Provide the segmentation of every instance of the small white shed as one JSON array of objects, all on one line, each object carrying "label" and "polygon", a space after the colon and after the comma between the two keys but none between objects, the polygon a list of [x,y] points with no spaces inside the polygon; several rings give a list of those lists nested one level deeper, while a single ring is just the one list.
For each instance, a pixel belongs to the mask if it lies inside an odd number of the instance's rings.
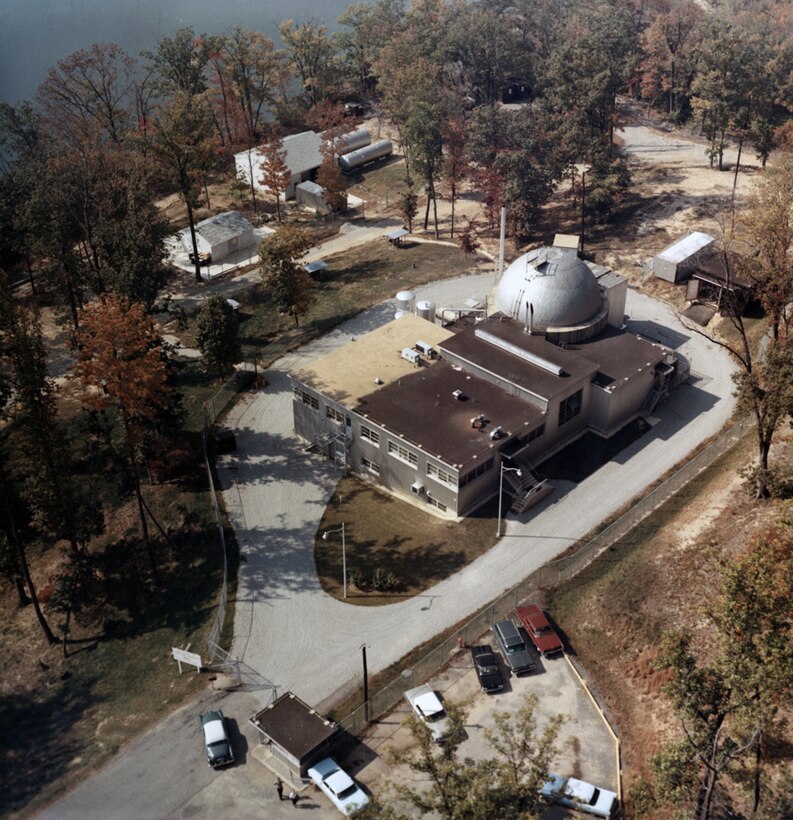
[{"label": "small white shed", "polygon": [[711,246],[715,240],[711,235],[694,231],[666,248],[653,259],[653,275],[666,281],[677,283],[682,281],[690,275],[694,268],[697,256]]},{"label": "small white shed", "polygon": [[[222,260],[234,253],[254,245],[257,241],[252,225],[237,210],[218,214],[208,218],[196,224],[196,237],[199,255],[203,259],[217,262]],[[190,255],[193,251],[192,242],[189,227],[180,231],[181,244]]]},{"label": "small white shed", "polygon": [[327,214],[331,210],[325,195],[325,189],[320,185],[312,181],[308,180],[295,186],[295,196],[297,203],[312,208],[319,214]]}]

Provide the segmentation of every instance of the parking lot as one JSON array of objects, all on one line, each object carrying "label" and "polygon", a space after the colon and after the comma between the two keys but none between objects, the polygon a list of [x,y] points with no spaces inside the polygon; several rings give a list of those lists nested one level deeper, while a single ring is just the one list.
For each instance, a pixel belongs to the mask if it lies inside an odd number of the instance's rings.
[{"label": "parking lot", "polygon": [[[570,662],[563,656],[546,659],[538,658],[536,672],[518,677],[510,675],[502,657],[496,653],[506,682],[504,689],[497,694],[487,695],[481,691],[468,649],[459,649],[445,669],[429,681],[444,702],[466,703],[469,708],[465,728],[468,736],[460,746],[460,758],[483,759],[494,755],[483,734],[486,728],[494,728],[494,714],[498,712],[516,712],[524,702],[525,693],[534,693],[538,699],[536,717],[540,732],[553,716],[561,714],[566,717],[559,736],[560,753],[553,766],[553,771],[585,780],[617,793],[618,781],[616,744],[603,718],[578,679]],[[396,767],[388,762],[388,752],[408,748],[414,740],[402,721],[411,713],[410,705],[403,700],[364,735],[362,742],[371,755],[351,754],[348,760],[349,771],[373,793],[381,792],[386,781],[403,783],[418,786],[422,780],[405,766]],[[565,816],[566,812],[552,808],[546,816]],[[491,636],[485,635],[481,641],[492,643]]]}]

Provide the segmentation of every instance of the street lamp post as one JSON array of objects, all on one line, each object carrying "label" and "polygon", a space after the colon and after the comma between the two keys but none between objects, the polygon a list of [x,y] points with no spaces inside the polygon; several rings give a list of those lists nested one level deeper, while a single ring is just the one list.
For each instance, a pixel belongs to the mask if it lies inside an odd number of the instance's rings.
[{"label": "street lamp post", "polygon": [[522,476],[522,472],[519,468],[506,466],[502,463],[500,466],[499,500],[498,511],[497,537],[500,537],[501,531],[502,508],[503,486],[503,480],[504,472],[509,471],[513,471],[520,477]]},{"label": "street lamp post", "polygon": [[346,557],[346,547],[345,524],[343,522],[340,528],[327,530],[322,533],[322,540],[327,541],[329,535],[341,533],[342,541],[343,576],[343,598],[347,599],[347,580]]}]

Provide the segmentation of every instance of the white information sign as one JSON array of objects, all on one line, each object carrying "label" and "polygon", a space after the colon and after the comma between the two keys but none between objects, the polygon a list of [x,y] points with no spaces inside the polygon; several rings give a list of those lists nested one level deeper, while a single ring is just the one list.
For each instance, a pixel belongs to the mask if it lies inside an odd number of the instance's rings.
[{"label": "white information sign", "polygon": [[200,672],[202,665],[201,655],[180,649],[174,647],[172,650],[172,656],[178,663],[180,675],[182,671],[181,663],[183,662],[189,665],[195,666],[197,671]]}]

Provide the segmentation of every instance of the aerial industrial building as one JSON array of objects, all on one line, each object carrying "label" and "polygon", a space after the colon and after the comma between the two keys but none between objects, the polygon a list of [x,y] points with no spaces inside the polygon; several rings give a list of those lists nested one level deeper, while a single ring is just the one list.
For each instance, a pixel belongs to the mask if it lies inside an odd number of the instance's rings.
[{"label": "aerial industrial building", "polygon": [[503,478],[518,512],[526,509],[552,489],[537,476],[536,466],[589,430],[608,438],[641,414],[648,414],[685,374],[674,351],[623,329],[627,280],[609,270],[582,262],[573,249],[541,248],[519,258],[504,272],[495,294],[496,313],[474,312],[445,327],[436,322],[436,306],[423,303],[418,313],[403,316],[292,373],[295,433],[342,466],[398,495],[451,518],[467,515],[498,493]]}]

